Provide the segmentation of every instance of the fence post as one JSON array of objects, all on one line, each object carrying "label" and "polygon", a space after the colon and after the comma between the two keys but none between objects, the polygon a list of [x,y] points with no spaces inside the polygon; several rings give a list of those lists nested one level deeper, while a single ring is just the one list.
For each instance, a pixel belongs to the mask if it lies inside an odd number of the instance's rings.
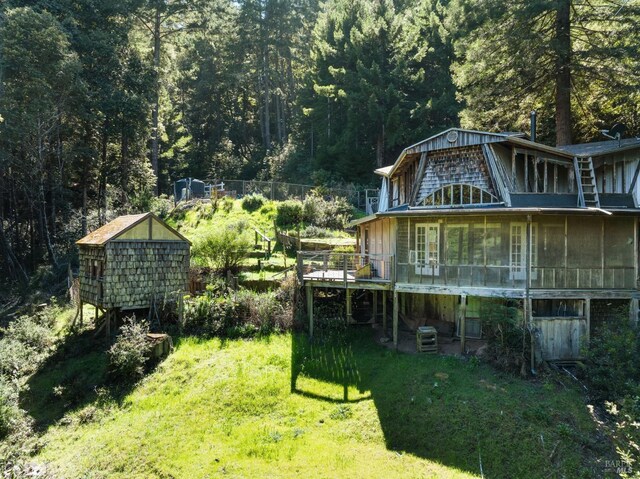
[{"label": "fence post", "polygon": [[346,254],[343,254],[343,275],[345,291],[347,288],[347,258]]}]

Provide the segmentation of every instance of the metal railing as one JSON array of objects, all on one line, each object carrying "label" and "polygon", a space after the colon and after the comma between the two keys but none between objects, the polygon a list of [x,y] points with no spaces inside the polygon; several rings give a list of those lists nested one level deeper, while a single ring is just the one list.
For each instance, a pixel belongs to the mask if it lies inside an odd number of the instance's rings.
[{"label": "metal railing", "polygon": [[375,254],[343,253],[328,251],[320,251],[308,252],[302,251],[298,253],[297,262],[298,273],[300,281],[318,281],[341,282],[346,283],[360,281],[381,282],[390,283],[394,277],[394,257],[390,255]]}]

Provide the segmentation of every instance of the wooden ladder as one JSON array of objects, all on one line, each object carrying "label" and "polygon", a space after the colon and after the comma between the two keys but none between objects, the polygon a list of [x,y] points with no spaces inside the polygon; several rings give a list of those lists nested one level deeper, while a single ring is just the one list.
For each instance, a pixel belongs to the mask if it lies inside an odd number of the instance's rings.
[{"label": "wooden ladder", "polygon": [[592,157],[584,158],[580,158],[574,157],[574,165],[576,180],[578,187],[578,206],[583,207],[590,207],[599,208],[600,204],[595,177],[595,174],[593,166]]}]

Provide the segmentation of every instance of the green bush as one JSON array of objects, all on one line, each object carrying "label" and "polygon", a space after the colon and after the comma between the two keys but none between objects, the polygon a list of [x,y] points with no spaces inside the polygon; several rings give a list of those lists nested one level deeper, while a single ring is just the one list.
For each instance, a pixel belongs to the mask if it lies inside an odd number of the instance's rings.
[{"label": "green bush", "polygon": [[303,217],[303,203],[297,200],[288,200],[278,204],[276,214],[275,223],[278,228],[285,229],[296,228],[302,223]]},{"label": "green bush", "polygon": [[20,415],[20,411],[18,405],[18,391],[16,387],[1,376],[0,377],[0,439],[4,438],[12,431],[15,424]]},{"label": "green bush", "polygon": [[305,224],[312,225],[322,228],[335,229],[343,229],[346,225],[352,215],[352,208],[348,201],[344,198],[339,197],[331,200],[327,200],[318,194],[310,194],[305,199],[303,205],[303,220]]},{"label": "green bush", "polygon": [[197,241],[192,250],[193,257],[195,261],[210,267],[218,273],[237,272],[241,261],[248,256],[253,244],[248,228],[244,223],[236,223],[220,229],[211,231],[208,235]]},{"label": "green bush", "polygon": [[480,309],[480,316],[482,320],[483,335],[487,340],[486,358],[495,366],[501,369],[516,373],[526,374],[530,367],[531,335],[523,320],[521,313],[521,306],[519,302],[502,300],[488,301],[482,303]]},{"label": "green bush", "polygon": [[227,196],[223,197],[223,198],[219,207],[225,214],[229,214],[232,210],[234,205],[234,199],[230,197]]},{"label": "green bush", "polygon": [[209,288],[203,295],[193,298],[189,298],[185,301],[184,332],[188,334],[199,335],[210,337],[249,337],[257,335],[265,335],[290,329],[292,325],[292,303],[294,295],[289,284],[279,289],[275,292],[259,293],[243,289],[236,292],[217,287]]},{"label": "green bush", "polygon": [[595,395],[602,400],[617,401],[627,397],[640,396],[640,371],[638,367],[640,363],[640,339],[637,326],[632,324],[629,320],[628,312],[626,308],[615,314],[594,331],[588,345],[583,351],[585,362],[584,374]]},{"label": "green bush", "polygon": [[262,195],[257,193],[253,193],[253,194],[245,196],[242,200],[241,205],[245,211],[252,212],[256,211],[262,207],[266,203],[267,199]]},{"label": "green bush", "polygon": [[0,375],[14,379],[24,375],[35,369],[37,362],[34,357],[38,353],[23,343],[10,337],[5,337],[0,342]]},{"label": "green bush", "polygon": [[108,373],[113,379],[127,381],[134,381],[139,379],[143,376],[145,364],[149,358],[151,349],[151,345],[146,336],[149,331],[149,327],[146,321],[136,320],[133,316],[125,319],[115,343],[111,347],[108,351],[108,356],[109,364]]}]

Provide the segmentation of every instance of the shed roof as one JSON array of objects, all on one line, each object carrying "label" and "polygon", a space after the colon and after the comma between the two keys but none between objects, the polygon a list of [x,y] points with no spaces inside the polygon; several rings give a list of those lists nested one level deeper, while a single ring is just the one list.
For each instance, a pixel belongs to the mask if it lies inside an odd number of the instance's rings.
[{"label": "shed roof", "polygon": [[181,239],[190,243],[188,239],[167,224],[151,212],[133,215],[126,215],[120,216],[110,222],[90,233],[86,236],[76,242],[77,245],[84,245],[101,246],[111,240],[115,239],[122,234],[149,218],[153,218],[174,234]]},{"label": "shed roof", "polygon": [[626,138],[628,139],[612,140],[562,146],[555,147],[576,156],[600,156],[612,153],[631,149],[640,148],[640,138]]}]

